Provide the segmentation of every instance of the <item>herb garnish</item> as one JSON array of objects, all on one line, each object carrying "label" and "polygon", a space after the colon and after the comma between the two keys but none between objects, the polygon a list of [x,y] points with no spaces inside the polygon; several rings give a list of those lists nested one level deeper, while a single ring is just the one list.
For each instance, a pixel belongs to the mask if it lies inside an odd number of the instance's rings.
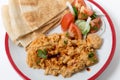
[{"label": "herb garnish", "polygon": [[92,52],[91,51],[88,55],[89,60],[90,60],[95,63],[99,61],[94,57],[96,55]]},{"label": "herb garnish", "polygon": [[46,59],[47,57],[47,50],[45,49],[43,50],[39,49],[38,51],[38,55],[37,53],[38,57]]},{"label": "herb garnish", "polygon": [[90,52],[88,56],[90,58],[94,57],[94,53],[92,52]]}]

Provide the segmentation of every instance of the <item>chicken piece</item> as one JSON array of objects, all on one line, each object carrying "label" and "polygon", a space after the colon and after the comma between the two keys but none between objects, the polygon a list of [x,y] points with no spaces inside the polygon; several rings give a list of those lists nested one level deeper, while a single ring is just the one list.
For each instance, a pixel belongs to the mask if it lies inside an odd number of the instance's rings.
[{"label": "chicken piece", "polygon": [[89,34],[87,37],[87,45],[96,49],[99,49],[101,47],[103,40],[96,34]]}]

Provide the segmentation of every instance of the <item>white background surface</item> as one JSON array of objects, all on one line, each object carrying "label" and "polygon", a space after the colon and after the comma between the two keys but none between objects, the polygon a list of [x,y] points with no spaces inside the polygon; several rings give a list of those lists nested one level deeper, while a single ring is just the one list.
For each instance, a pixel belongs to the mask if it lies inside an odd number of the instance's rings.
[{"label": "white background surface", "polygon": [[[116,80],[120,79],[120,75],[119,77],[120,71],[120,47],[119,49],[120,45],[120,27],[119,29],[120,23],[120,10],[117,8],[120,8],[120,0],[94,0],[103,7],[107,12],[111,18],[114,24],[117,36],[117,44],[115,54],[109,66],[108,67],[96,80]],[[2,20],[1,19],[1,8],[2,4],[6,3],[9,0],[0,0],[0,75],[1,73],[0,78],[0,80],[23,80],[15,71],[12,67],[11,64],[10,64],[5,52],[4,43],[5,36],[5,32]]]}]

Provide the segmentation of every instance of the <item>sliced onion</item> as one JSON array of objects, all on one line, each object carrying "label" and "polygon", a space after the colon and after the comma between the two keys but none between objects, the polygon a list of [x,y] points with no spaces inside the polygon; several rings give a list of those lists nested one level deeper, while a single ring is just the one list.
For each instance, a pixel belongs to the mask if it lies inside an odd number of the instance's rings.
[{"label": "sliced onion", "polygon": [[73,8],[70,2],[67,1],[66,4],[67,6],[70,10],[73,15],[75,15]]},{"label": "sliced onion", "polygon": [[92,18],[88,17],[87,21],[86,24],[87,22],[86,26],[88,26],[90,23],[91,19]]},{"label": "sliced onion", "polygon": [[[91,19],[89,16],[86,22],[86,25],[84,31],[87,31],[88,28],[90,31],[90,26],[89,26]],[[84,35],[84,39],[86,39],[87,33]],[[89,31],[88,30],[88,32],[89,32]]]},{"label": "sliced onion", "polygon": [[91,19],[89,16],[86,22],[85,30],[87,30],[90,23]]}]

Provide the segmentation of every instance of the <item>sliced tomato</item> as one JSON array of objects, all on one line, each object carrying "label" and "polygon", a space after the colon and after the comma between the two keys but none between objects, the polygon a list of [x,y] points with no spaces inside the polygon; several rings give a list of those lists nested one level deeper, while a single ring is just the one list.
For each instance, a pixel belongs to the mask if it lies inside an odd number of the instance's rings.
[{"label": "sliced tomato", "polygon": [[64,32],[68,30],[70,25],[70,24],[74,22],[74,17],[72,13],[68,13],[64,15],[61,21],[61,27]]},{"label": "sliced tomato", "polygon": [[98,17],[94,19],[90,22],[91,28],[90,32],[93,33],[97,32],[100,28],[102,23],[101,19],[102,18]]},{"label": "sliced tomato", "polygon": [[82,34],[79,28],[73,23],[71,23],[68,31],[70,34],[70,36],[74,37],[73,36],[77,39],[82,39]]},{"label": "sliced tomato", "polygon": [[86,4],[84,0],[74,0],[72,4],[74,6],[78,8],[81,8],[81,6],[86,6]]}]

